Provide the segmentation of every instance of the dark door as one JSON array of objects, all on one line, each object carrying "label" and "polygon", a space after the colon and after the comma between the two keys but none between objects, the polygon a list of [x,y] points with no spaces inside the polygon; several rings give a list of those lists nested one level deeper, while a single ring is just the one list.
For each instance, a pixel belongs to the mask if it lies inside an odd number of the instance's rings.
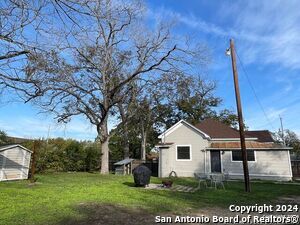
[{"label": "dark door", "polygon": [[211,157],[211,172],[214,173],[221,173],[221,164],[220,151],[210,151]]}]

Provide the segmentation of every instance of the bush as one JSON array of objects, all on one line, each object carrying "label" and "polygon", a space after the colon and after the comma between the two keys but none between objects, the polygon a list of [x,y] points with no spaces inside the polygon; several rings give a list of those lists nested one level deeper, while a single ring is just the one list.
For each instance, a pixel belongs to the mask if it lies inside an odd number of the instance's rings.
[{"label": "bush", "polygon": [[[57,139],[41,140],[36,142],[36,171],[38,172],[53,171],[57,172],[66,171],[91,171],[95,170],[99,168],[100,152],[99,146],[97,143],[89,141],[84,141],[80,142],[75,140],[69,139],[55,138]],[[27,148],[32,149],[34,148],[34,142],[29,142],[24,144]]]}]

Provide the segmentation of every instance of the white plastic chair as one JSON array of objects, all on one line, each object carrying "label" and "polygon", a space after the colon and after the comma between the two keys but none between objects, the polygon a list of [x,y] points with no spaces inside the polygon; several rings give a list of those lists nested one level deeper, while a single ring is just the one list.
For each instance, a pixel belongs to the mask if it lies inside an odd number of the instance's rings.
[{"label": "white plastic chair", "polygon": [[204,184],[206,188],[208,187],[207,183],[208,177],[208,175],[204,173],[194,173],[195,178],[198,180],[198,185],[197,189],[201,189],[201,183],[205,183]]},{"label": "white plastic chair", "polygon": [[224,174],[213,174],[209,177],[211,177],[211,186],[213,186],[215,187],[216,190],[218,185],[222,187],[224,189],[225,189],[224,182],[223,184],[224,178]]}]

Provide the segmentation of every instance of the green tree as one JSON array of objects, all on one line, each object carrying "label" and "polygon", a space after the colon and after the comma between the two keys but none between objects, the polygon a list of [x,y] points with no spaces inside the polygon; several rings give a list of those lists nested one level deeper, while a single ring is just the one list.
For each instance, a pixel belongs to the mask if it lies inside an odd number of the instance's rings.
[{"label": "green tree", "polygon": [[[154,80],[155,86],[146,84],[142,91],[135,91],[140,93],[127,99],[131,100],[122,102],[121,118],[121,122],[117,129],[113,132],[114,137],[111,142],[114,154],[117,155],[118,148],[122,153],[124,148],[124,143],[131,147],[130,152],[131,156],[138,156],[134,153],[137,145],[131,143],[140,143],[140,155],[141,159],[145,159],[147,153],[158,141],[157,136],[163,129],[171,126],[180,120],[184,119],[192,123],[197,123],[206,118],[214,118],[234,127],[237,125],[237,116],[231,111],[226,109],[218,112],[217,109],[221,102],[220,98],[215,96],[216,84],[214,82],[197,77],[180,73],[172,75],[166,74],[158,79]],[[141,84],[136,82],[134,88],[138,89]]]},{"label": "green tree", "polygon": [[214,118],[225,124],[226,124],[236,129],[238,129],[238,118],[237,114],[232,111],[228,109],[224,109],[216,113],[213,117]]},{"label": "green tree", "polygon": [[7,135],[4,131],[0,130],[0,145],[8,144],[9,140],[8,142],[8,138]]},{"label": "green tree", "polygon": [[[36,172],[53,171],[91,171],[96,170],[99,166],[99,144],[95,142],[87,141],[83,141],[81,142],[71,139],[54,138],[47,140],[39,140],[38,146],[36,150]],[[33,147],[33,141],[30,141],[26,143],[23,145],[31,150]]]},{"label": "green tree", "polygon": [[293,149],[294,150],[290,151],[298,157],[300,157],[300,140],[297,134],[291,130],[287,129],[285,129],[283,133],[281,132],[283,131],[279,130],[278,131],[274,133],[274,135],[276,142],[284,143],[282,142],[284,142],[287,147],[292,147]]},{"label": "green tree", "polygon": [[109,141],[108,120],[114,107],[121,101],[120,97],[127,94],[131,91],[129,84],[132,80],[139,78],[150,81],[155,77],[160,77],[163,71],[171,76],[178,70],[187,70],[193,62],[199,61],[203,62],[205,52],[203,46],[196,43],[188,43],[177,37],[173,37],[171,27],[164,23],[159,23],[154,26],[148,26],[146,14],[144,12],[145,6],[139,1],[84,1],[62,0],[60,1],[50,1],[41,14],[42,20],[51,24],[37,23],[42,32],[37,35],[34,28],[21,27],[25,29],[24,34],[30,33],[33,40],[38,39],[42,49],[34,48],[18,72],[13,71],[9,76],[0,72],[0,85],[16,90],[24,101],[34,103],[43,111],[55,114],[55,118],[60,122],[68,123],[74,116],[80,115],[86,117],[88,122],[94,126],[101,144],[101,173],[108,173],[109,159]]}]

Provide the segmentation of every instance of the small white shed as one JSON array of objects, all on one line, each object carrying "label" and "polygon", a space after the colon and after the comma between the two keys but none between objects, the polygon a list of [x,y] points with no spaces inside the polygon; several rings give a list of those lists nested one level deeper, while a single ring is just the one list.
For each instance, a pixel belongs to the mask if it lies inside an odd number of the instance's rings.
[{"label": "small white shed", "polygon": [[32,151],[18,144],[14,145],[12,145],[0,146],[0,181],[13,180],[27,179],[29,170],[31,155]]}]

